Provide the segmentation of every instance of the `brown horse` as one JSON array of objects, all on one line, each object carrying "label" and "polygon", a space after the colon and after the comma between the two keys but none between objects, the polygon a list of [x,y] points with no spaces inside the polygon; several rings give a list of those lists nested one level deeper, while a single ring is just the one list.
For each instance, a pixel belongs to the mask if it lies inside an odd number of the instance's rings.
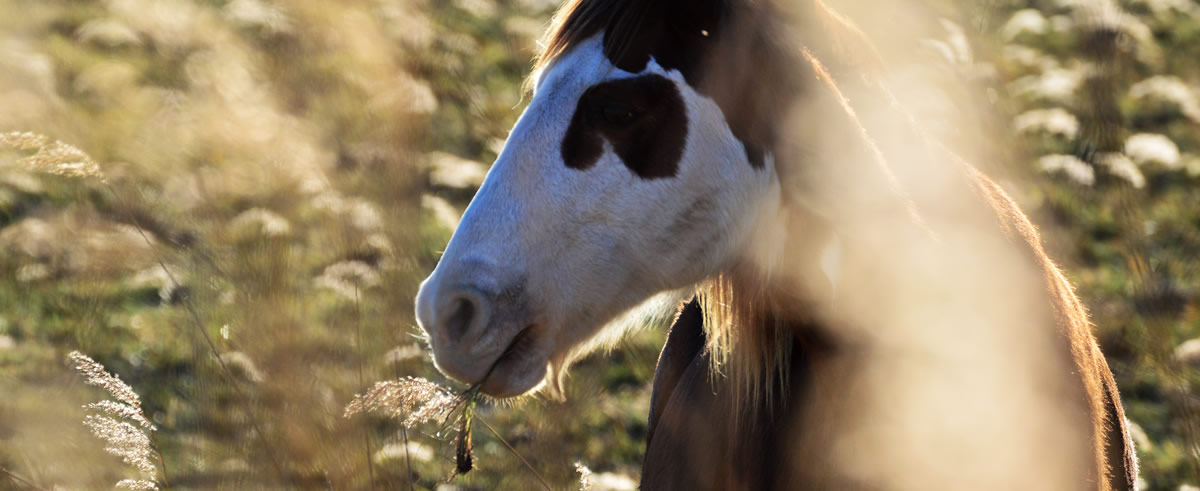
[{"label": "brown horse", "polygon": [[532,81],[533,97],[417,300],[417,313],[442,371],[497,397],[517,396],[546,385],[557,392],[572,360],[615,336],[639,313],[692,298],[676,317],[656,372],[643,484],[646,489],[1132,489],[1137,468],[1115,384],[1072,287],[1044,252],[1036,229],[997,185],[926,136],[882,81],[886,59],[861,32],[819,0],[788,9],[760,0],[573,0],[559,12]]}]

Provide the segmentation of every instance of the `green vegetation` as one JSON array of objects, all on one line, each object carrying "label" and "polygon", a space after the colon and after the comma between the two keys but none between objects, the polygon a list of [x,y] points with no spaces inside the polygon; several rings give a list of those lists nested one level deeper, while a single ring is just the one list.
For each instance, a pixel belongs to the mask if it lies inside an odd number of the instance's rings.
[{"label": "green vegetation", "polygon": [[1200,127],[1200,66],[1197,55],[1200,3],[1142,0],[1122,2],[1127,13],[1101,28],[1088,23],[1088,16],[1072,15],[1067,2],[1033,3],[1037,10],[1020,10],[1014,6],[992,10],[994,18],[1007,19],[994,36],[999,88],[1014,98],[1006,103],[1024,147],[1014,165],[1040,173],[1018,197],[1045,232],[1052,255],[1062,261],[1093,317],[1099,339],[1120,386],[1128,418],[1139,427],[1134,432],[1147,489],[1177,489],[1181,483],[1196,484],[1200,476],[1200,359],[1200,313],[1197,309],[1200,275],[1196,269],[1200,252]]},{"label": "green vegetation", "polygon": [[[436,488],[455,468],[454,428],[405,431],[397,420],[380,415],[343,417],[345,406],[377,381],[416,375],[443,383],[416,337],[411,300],[454,225],[525,101],[520,86],[555,3],[547,0],[288,0],[0,0],[0,132],[34,132],[77,147],[98,162],[101,176],[81,178],[28,170],[81,160],[74,154],[37,153],[45,144],[0,146],[0,467],[42,487],[93,488],[148,477],[109,454],[83,423],[86,405],[104,396],[73,371],[68,354],[75,349],[96,360],[136,391],[164,461],[159,483],[173,487],[292,488]],[[1200,289],[1200,34],[1200,5],[1190,0],[1129,0],[1114,52],[1098,52],[1094,34],[1068,0],[964,3],[941,11],[967,30],[980,98],[992,93],[1002,124],[1020,132],[1020,148],[1004,150],[1013,192],[1040,225],[1090,310],[1135,424],[1147,489],[1172,490],[1200,482],[1200,341],[1197,293]],[[663,331],[650,327],[629,337],[609,355],[590,357],[574,369],[564,402],[539,399],[477,406],[474,414],[504,439],[475,424],[475,470],[452,481],[462,487],[527,489],[539,482],[508,444],[556,489],[578,487],[577,461],[592,469],[594,482],[639,474],[652,374]],[[23,487],[0,471],[0,489]]]}]

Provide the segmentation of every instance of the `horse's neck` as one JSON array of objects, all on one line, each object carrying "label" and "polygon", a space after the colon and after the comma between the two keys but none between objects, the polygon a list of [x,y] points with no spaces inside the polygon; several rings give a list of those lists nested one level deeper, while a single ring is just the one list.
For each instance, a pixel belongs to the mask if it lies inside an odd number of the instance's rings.
[{"label": "horse's neck", "polygon": [[658,363],[653,390],[642,485],[642,489],[769,489],[788,482],[791,426],[796,417],[789,406],[801,406],[803,402],[789,398],[804,396],[808,377],[809,352],[819,345],[797,341],[787,378],[779,378],[777,373],[766,374],[771,384],[787,383],[786,396],[773,400],[771,406],[736,404],[739,396],[726,378],[710,373],[702,306],[696,298],[684,305],[672,326]]},{"label": "horse's neck", "polygon": [[[1075,367],[1059,330],[1040,266],[1032,260],[1027,245],[1011,242],[997,225],[997,216],[968,188],[942,191],[944,208],[927,214],[935,236],[895,218],[840,227],[841,269],[831,301],[820,306],[821,324],[838,340],[838,349],[827,361],[814,367],[801,425],[805,432],[796,455],[811,459],[809,469],[837,469],[829,475],[808,476],[816,481],[835,482],[847,475],[865,476],[866,482],[897,483],[896,488],[1068,489],[1084,474],[1090,429]],[[963,484],[996,482],[993,488]]]}]

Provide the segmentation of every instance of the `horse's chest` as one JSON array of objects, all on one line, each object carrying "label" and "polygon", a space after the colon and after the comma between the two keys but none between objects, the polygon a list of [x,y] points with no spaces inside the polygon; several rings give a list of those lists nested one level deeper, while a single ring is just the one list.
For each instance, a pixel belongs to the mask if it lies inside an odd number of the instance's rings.
[{"label": "horse's chest", "polygon": [[[675,352],[664,351],[659,370],[677,374],[656,382],[651,431],[643,473],[643,489],[1069,489],[1050,476],[1077,477],[1072,454],[1083,451],[1088,438],[1074,434],[1087,428],[1067,393],[1051,390],[1053,397],[1032,405],[1040,390],[1032,381],[997,392],[980,387],[1005,387],[994,373],[972,371],[967,360],[934,360],[909,350],[867,350],[807,351],[799,344],[794,356],[786,405],[769,410],[764,407],[753,414],[735,414],[731,392],[719,382],[711,382],[702,342],[672,333]],[[1050,460],[1031,450],[1045,445],[1064,450],[1060,459]]]},{"label": "horse's chest", "polygon": [[[650,433],[643,473],[642,489],[703,489],[755,490],[776,489],[814,489],[796,471],[792,457],[806,452],[808,438],[800,429],[805,413],[790,411],[782,405],[772,408],[760,407],[748,412],[740,412],[729,388],[720,380],[709,376],[709,361],[704,350],[703,333],[697,306],[687,307],[675,325],[660,360],[656,378],[650,420]],[[788,403],[800,405],[810,397],[814,362],[799,349],[793,360]]]}]

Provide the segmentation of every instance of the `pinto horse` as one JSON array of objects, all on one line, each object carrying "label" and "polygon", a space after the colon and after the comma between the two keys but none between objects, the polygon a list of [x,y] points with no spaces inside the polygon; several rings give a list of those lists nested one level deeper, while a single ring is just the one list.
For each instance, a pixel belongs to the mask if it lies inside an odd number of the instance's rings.
[{"label": "pinto horse", "polygon": [[879,75],[884,57],[852,23],[819,0],[798,1],[790,9],[761,0],[571,0],[558,13],[531,81],[533,96],[415,303],[439,370],[496,397],[515,397],[544,387],[561,394],[563,377],[573,360],[619,335],[635,312],[681,303],[656,370],[642,485],[647,489],[1134,489],[1136,462],[1117,390],[1079,299],[1044,250],[1035,228],[999,186],[924,133]]}]

